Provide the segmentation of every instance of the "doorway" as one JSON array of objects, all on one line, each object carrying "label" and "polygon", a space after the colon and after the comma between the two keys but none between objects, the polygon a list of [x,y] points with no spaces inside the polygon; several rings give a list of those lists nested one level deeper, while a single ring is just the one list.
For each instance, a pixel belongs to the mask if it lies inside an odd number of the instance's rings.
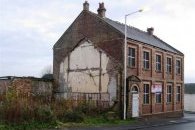
[{"label": "doorway", "polygon": [[132,96],[132,117],[139,117],[139,98],[138,87],[134,85],[131,90]]}]

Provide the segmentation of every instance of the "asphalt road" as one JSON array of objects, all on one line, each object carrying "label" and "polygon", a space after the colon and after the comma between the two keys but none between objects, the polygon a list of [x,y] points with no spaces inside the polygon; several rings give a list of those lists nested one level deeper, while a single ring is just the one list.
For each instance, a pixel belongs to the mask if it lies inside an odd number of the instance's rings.
[{"label": "asphalt road", "polygon": [[[195,130],[195,114],[185,114],[184,118],[179,120],[172,120],[172,124],[170,120],[168,123],[161,124],[161,123],[157,125],[155,124],[157,123],[151,124],[153,125],[140,126],[136,127],[132,127],[131,125],[111,127],[99,127],[83,128],[69,128],[57,129],[60,130]],[[174,122],[176,123],[173,123]]]},{"label": "asphalt road", "polygon": [[195,130],[195,122],[190,122],[192,123],[187,123],[177,124],[164,126],[156,127],[150,127],[142,129],[134,129],[137,130]]}]

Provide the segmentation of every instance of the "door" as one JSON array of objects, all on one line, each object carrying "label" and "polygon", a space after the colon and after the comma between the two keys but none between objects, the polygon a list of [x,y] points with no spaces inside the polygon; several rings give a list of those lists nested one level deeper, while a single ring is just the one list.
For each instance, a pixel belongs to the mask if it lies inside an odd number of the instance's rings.
[{"label": "door", "polygon": [[139,117],[139,94],[137,93],[133,93],[132,96],[132,117]]}]

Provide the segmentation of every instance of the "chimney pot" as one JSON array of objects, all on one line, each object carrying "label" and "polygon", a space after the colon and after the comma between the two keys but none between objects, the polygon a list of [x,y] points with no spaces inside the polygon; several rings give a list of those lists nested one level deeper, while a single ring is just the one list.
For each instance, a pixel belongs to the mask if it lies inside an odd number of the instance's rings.
[{"label": "chimney pot", "polygon": [[97,11],[98,11],[98,15],[103,18],[105,18],[105,14],[106,10],[104,6],[104,5],[103,1],[102,3],[99,3],[99,7]]},{"label": "chimney pot", "polygon": [[147,28],[147,31],[149,35],[153,35],[154,29],[153,27],[149,27],[151,28]]},{"label": "chimney pot", "polygon": [[84,4],[83,2],[83,10],[89,11],[89,4],[86,0]]}]

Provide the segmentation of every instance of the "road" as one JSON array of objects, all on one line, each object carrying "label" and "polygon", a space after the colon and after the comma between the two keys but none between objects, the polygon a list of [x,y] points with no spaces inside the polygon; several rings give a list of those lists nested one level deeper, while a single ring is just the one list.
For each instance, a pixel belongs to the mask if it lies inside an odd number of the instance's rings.
[{"label": "road", "polygon": [[99,127],[83,128],[69,128],[57,129],[60,130],[195,130],[195,114],[185,114],[184,118],[177,120],[172,120],[168,122],[164,123],[157,124],[155,123],[151,125],[142,126],[134,127],[130,125],[121,126],[111,127]]},{"label": "road", "polygon": [[156,127],[152,127],[141,129],[133,129],[136,130],[195,130],[195,122],[190,122],[192,123],[187,123],[177,124],[164,126]]}]

